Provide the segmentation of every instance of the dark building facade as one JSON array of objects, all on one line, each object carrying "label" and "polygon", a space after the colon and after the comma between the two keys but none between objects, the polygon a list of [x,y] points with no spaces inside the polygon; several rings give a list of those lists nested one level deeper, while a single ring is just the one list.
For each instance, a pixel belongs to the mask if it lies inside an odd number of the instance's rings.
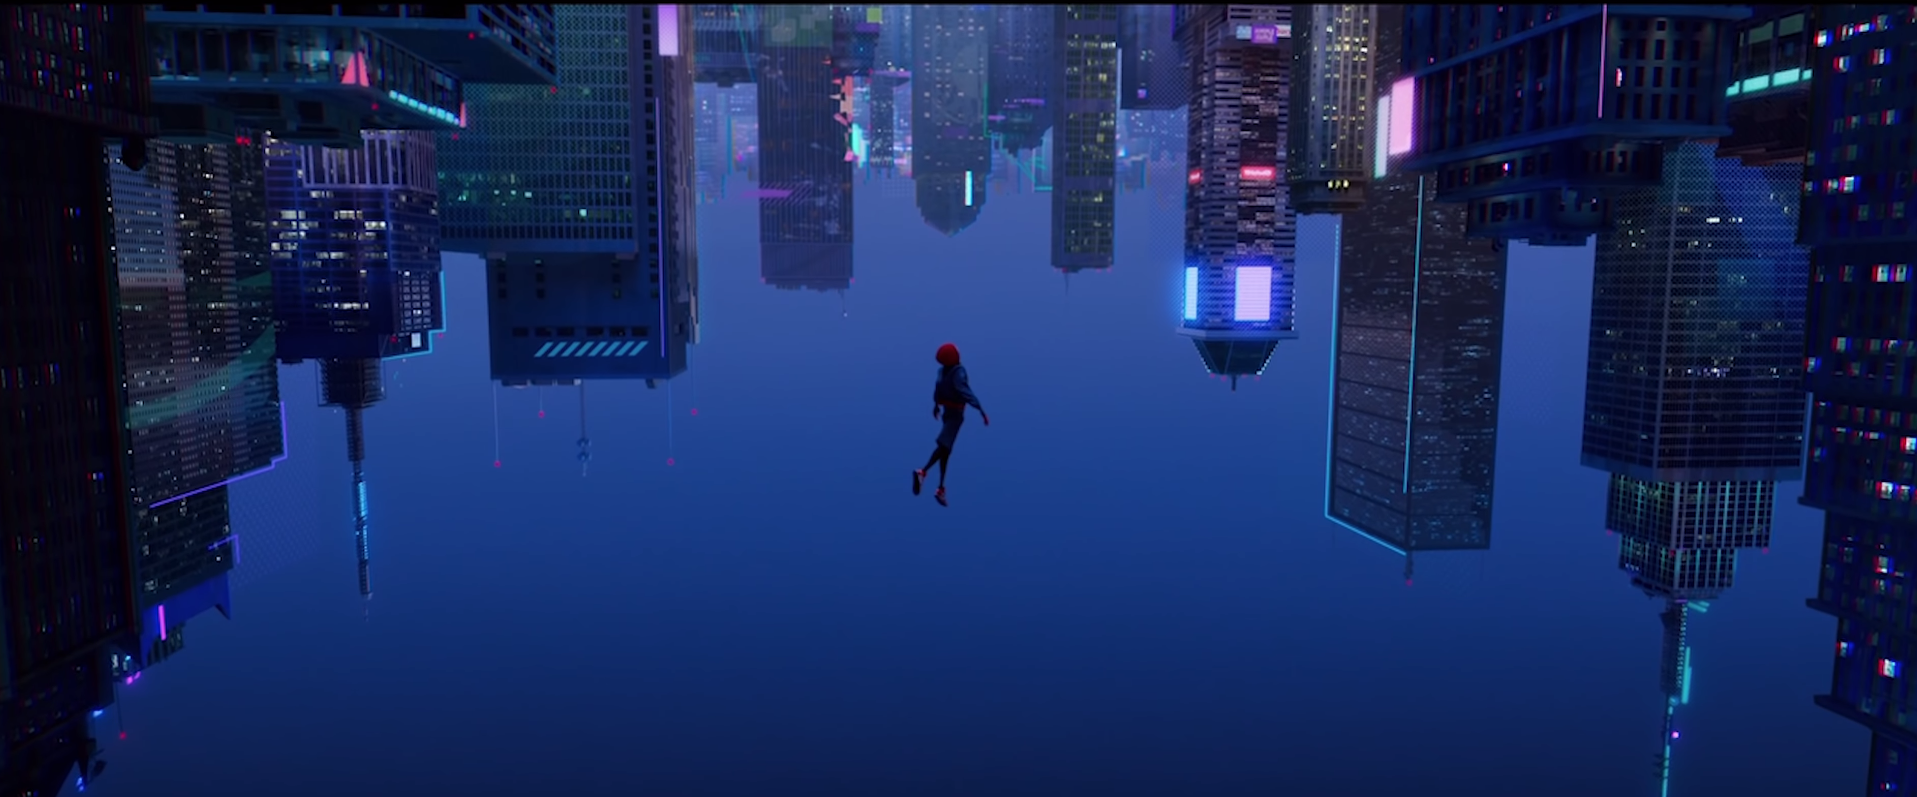
[{"label": "dark building facade", "polygon": [[1086,269],[1109,269],[1114,259],[1118,103],[1116,93],[1119,66],[1118,29],[1120,5],[1068,5],[1053,6],[1056,20],[1053,69],[1052,136],[1054,179],[1051,195],[1051,258],[1053,267],[1069,273]]},{"label": "dark building facade", "polygon": [[763,72],[757,86],[757,115],[759,126],[761,277],[765,283],[781,289],[845,290],[854,277],[853,149],[850,106],[851,81],[838,74],[833,55],[835,22],[838,17],[828,6],[766,6],[759,11],[768,30],[766,47],[761,56]]},{"label": "dark building facade", "polygon": [[[1406,169],[1434,174],[1440,201],[1467,203],[1472,236],[1523,240],[1535,245],[1577,245],[1610,226],[1608,198],[1619,191],[1656,187],[1662,162],[1661,142],[1728,135],[1723,87],[1731,70],[1735,22],[1750,15],[1744,6],[1668,6],[1420,5],[1408,7],[1403,65],[1407,74],[1391,87],[1390,154],[1411,153]],[[1503,80],[1478,79],[1487,70],[1503,70]]]},{"label": "dark building facade", "polygon": [[1917,247],[1917,231],[1907,210],[1917,199],[1917,185],[1910,180],[1910,110],[1917,59],[1905,57],[1917,44],[1917,17],[1904,5],[1819,6],[1814,15],[1809,151],[1804,174],[1802,241],[1811,247],[1811,278],[1806,324],[1806,384],[1813,397],[1803,504],[1825,511],[1823,570],[1811,607],[1837,618],[1836,648],[1830,690],[1816,698],[1819,705],[1870,730],[1872,736],[1864,794],[1898,794],[1917,787],[1917,739],[1904,666],[1917,654],[1917,644],[1907,632],[1917,603],[1909,572],[1917,552],[1917,514],[1913,514],[1913,493],[1917,493],[1917,401],[1904,351],[1917,335],[1910,253]]},{"label": "dark building facade", "polygon": [[555,80],[553,5],[254,6],[246,13],[215,5],[161,4],[148,12],[156,109],[165,136],[187,142],[233,136],[236,124],[273,131],[281,141],[356,148],[360,130],[458,128],[465,120],[464,82],[550,85]]},{"label": "dark building facade", "polygon": [[1429,177],[1401,172],[1374,180],[1365,208],[1340,218],[1326,517],[1405,557],[1405,579],[1412,578],[1413,558],[1419,551],[1487,549],[1491,541],[1507,264],[1507,254],[1466,236],[1462,207],[1436,204]]},{"label": "dark building facade", "polygon": [[557,6],[559,84],[551,87],[481,86],[469,96],[469,127],[439,139],[442,222],[446,250],[481,253],[487,261],[488,321],[492,377],[509,385],[605,378],[666,378],[684,371],[687,342],[697,319],[698,262],[693,233],[696,210],[691,53],[680,45],[693,40],[693,19],[677,6],[561,6]]},{"label": "dark building facade", "polygon": [[1814,47],[1810,5],[1754,5],[1754,16],[1738,24],[1736,48],[1729,83],[1726,88],[1730,133],[1717,141],[1717,152],[1720,157],[1737,157],[1748,165],[1760,166],[1783,162],[1802,162],[1809,143],[1808,111]]},{"label": "dark building facade", "polygon": [[1168,111],[1183,107],[1188,100],[1189,80],[1175,32],[1174,5],[1124,5],[1119,7],[1119,103],[1122,110],[1151,111]]},{"label": "dark building facade", "polygon": [[986,182],[992,167],[992,148],[986,117],[992,6],[915,6],[912,17],[915,64],[910,89],[912,93],[912,172],[917,204],[924,222],[947,235],[955,235],[976,221],[987,199]]},{"label": "dark building facade", "polygon": [[1180,333],[1192,338],[1208,371],[1237,385],[1237,377],[1260,374],[1280,341],[1297,337],[1293,327],[1293,277],[1296,235],[1295,217],[1283,179],[1289,102],[1290,38],[1290,6],[1179,5],[1175,12],[1180,49],[1190,68],[1184,238],[1184,302]]},{"label": "dark building facade", "polygon": [[1368,153],[1372,139],[1373,53],[1378,6],[1359,4],[1294,5],[1292,84],[1305,90],[1295,92],[1290,107],[1286,177],[1293,205],[1299,214],[1342,213],[1363,207],[1365,185],[1374,170]]},{"label": "dark building facade", "polygon": [[0,161],[0,312],[8,331],[0,337],[0,452],[8,478],[0,481],[0,541],[10,553],[0,560],[0,581],[8,584],[0,619],[0,786],[15,792],[56,793],[78,769],[83,779],[95,774],[88,717],[111,699],[104,675],[108,647],[138,623],[129,553],[129,476],[125,454],[125,391],[121,386],[117,267],[110,243],[109,176],[101,152],[107,142],[138,142],[151,133],[146,64],[140,57],[144,10],[140,6],[28,5],[0,10]]},{"label": "dark building facade", "polygon": [[1595,259],[1582,460],[1588,466],[1646,481],[1791,481],[1800,477],[1805,403],[1801,388],[1804,290],[1808,281],[1806,252],[1795,244],[1801,167],[1788,164],[1755,168],[1715,156],[1709,143],[1684,143],[1665,149],[1661,188],[1619,195],[1610,201],[1616,228],[1598,236]]},{"label": "dark building facade", "polygon": [[738,4],[702,4],[683,7],[692,13],[693,51],[696,82],[726,87],[755,82],[758,71],[757,56],[761,52],[764,32],[759,20],[757,6]]}]

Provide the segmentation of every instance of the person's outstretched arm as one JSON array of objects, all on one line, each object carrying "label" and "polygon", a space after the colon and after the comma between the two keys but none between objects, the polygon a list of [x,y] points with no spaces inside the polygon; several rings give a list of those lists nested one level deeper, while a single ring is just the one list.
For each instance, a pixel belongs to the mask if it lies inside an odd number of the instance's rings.
[{"label": "person's outstretched arm", "polygon": [[970,389],[968,374],[963,366],[956,366],[952,382],[956,391],[962,398],[965,403],[978,410],[982,421],[989,426],[989,417],[975,393]]}]

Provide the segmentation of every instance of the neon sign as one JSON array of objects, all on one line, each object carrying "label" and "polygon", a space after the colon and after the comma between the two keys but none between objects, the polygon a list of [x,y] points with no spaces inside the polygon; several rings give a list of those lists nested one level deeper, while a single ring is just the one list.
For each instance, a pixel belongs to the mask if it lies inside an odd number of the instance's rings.
[{"label": "neon sign", "polygon": [[1240,167],[1239,176],[1241,181],[1256,182],[1270,182],[1275,180],[1276,174],[1275,167],[1267,166],[1254,166],[1249,165]]}]

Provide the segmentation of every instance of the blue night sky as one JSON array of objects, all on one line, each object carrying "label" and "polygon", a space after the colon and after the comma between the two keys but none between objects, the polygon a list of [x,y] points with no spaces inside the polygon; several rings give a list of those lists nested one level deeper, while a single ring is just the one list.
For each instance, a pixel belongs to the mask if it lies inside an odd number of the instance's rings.
[{"label": "blue night sky", "polygon": [[[1399,557],[1323,519],[1335,221],[1303,219],[1299,239],[1297,341],[1282,346],[1263,377],[1234,393],[1207,375],[1190,341],[1175,334],[1181,234],[1176,195],[1122,194],[1116,267],[1064,283],[1048,263],[1048,194],[993,193],[978,224],[948,239],[872,183],[857,191],[857,283],[846,296],[778,291],[759,283],[756,205],[738,197],[699,207],[703,340],[671,387],[607,381],[588,385],[593,471],[582,479],[575,457],[580,405],[574,388],[495,390],[489,381],[480,261],[448,257],[448,331],[433,354],[390,366],[390,397],[367,414],[376,596],[365,612],[355,584],[343,416],[318,406],[313,366],[284,367],[291,458],[234,490],[235,529],[243,540],[234,619],[194,619],[186,651],[124,691],[100,733],[111,768],[91,792],[99,795],[588,794],[693,797],[969,795],[1651,795],[1661,713],[1658,603],[1629,585],[1603,526],[1604,474],[1578,466],[1592,251],[1513,248],[1492,551],[1421,555],[1415,587],[1403,584]],[[1818,572],[1819,522],[1783,484],[1772,549],[1745,554],[1736,586],[1691,623],[1697,681],[1680,718],[1672,796],[1842,793],[1862,778],[1868,734],[1810,703],[1829,684],[1834,621],[1804,607]],[[958,342],[994,425],[968,424],[952,461],[950,509],[906,489],[938,430],[928,412],[935,346]]]}]

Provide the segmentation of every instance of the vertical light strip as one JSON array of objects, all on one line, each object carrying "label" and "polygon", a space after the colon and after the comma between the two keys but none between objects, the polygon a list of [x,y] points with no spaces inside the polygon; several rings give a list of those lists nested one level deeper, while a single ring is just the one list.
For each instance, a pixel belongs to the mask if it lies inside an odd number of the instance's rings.
[{"label": "vertical light strip", "polygon": [[1342,330],[1340,323],[1343,216],[1334,216],[1335,224],[1333,255],[1332,319],[1331,350],[1332,379],[1328,380],[1326,473],[1324,514],[1326,518],[1342,523],[1335,518],[1333,512],[1333,496],[1335,492],[1335,442],[1337,431],[1337,390],[1340,374],[1338,355]]},{"label": "vertical light strip", "polygon": [[1193,321],[1197,319],[1198,311],[1198,296],[1199,276],[1197,267],[1187,267],[1184,272],[1183,321]]},{"label": "vertical light strip", "polygon": [[1410,353],[1408,367],[1405,430],[1405,457],[1401,487],[1401,495],[1410,496],[1409,477],[1411,468],[1413,440],[1413,420],[1415,416],[1415,394],[1418,340],[1418,321],[1420,302],[1422,235],[1426,222],[1423,213],[1425,189],[1425,178],[1420,174],[1417,185],[1417,207],[1413,259],[1413,278],[1410,315]]},{"label": "vertical light strip", "polygon": [[162,604],[157,607],[158,613],[159,639],[163,641],[167,639],[167,627],[165,607]]},{"label": "vertical light strip", "polygon": [[971,207],[974,203],[974,176],[972,171],[966,171],[964,177],[964,206]]},{"label": "vertical light strip", "polygon": [[1604,88],[1607,72],[1606,68],[1608,53],[1608,4],[1603,4],[1601,8],[1600,35],[1600,60],[1598,65],[1597,92],[1597,118],[1601,120],[1604,116],[1604,101],[1605,97]]}]

